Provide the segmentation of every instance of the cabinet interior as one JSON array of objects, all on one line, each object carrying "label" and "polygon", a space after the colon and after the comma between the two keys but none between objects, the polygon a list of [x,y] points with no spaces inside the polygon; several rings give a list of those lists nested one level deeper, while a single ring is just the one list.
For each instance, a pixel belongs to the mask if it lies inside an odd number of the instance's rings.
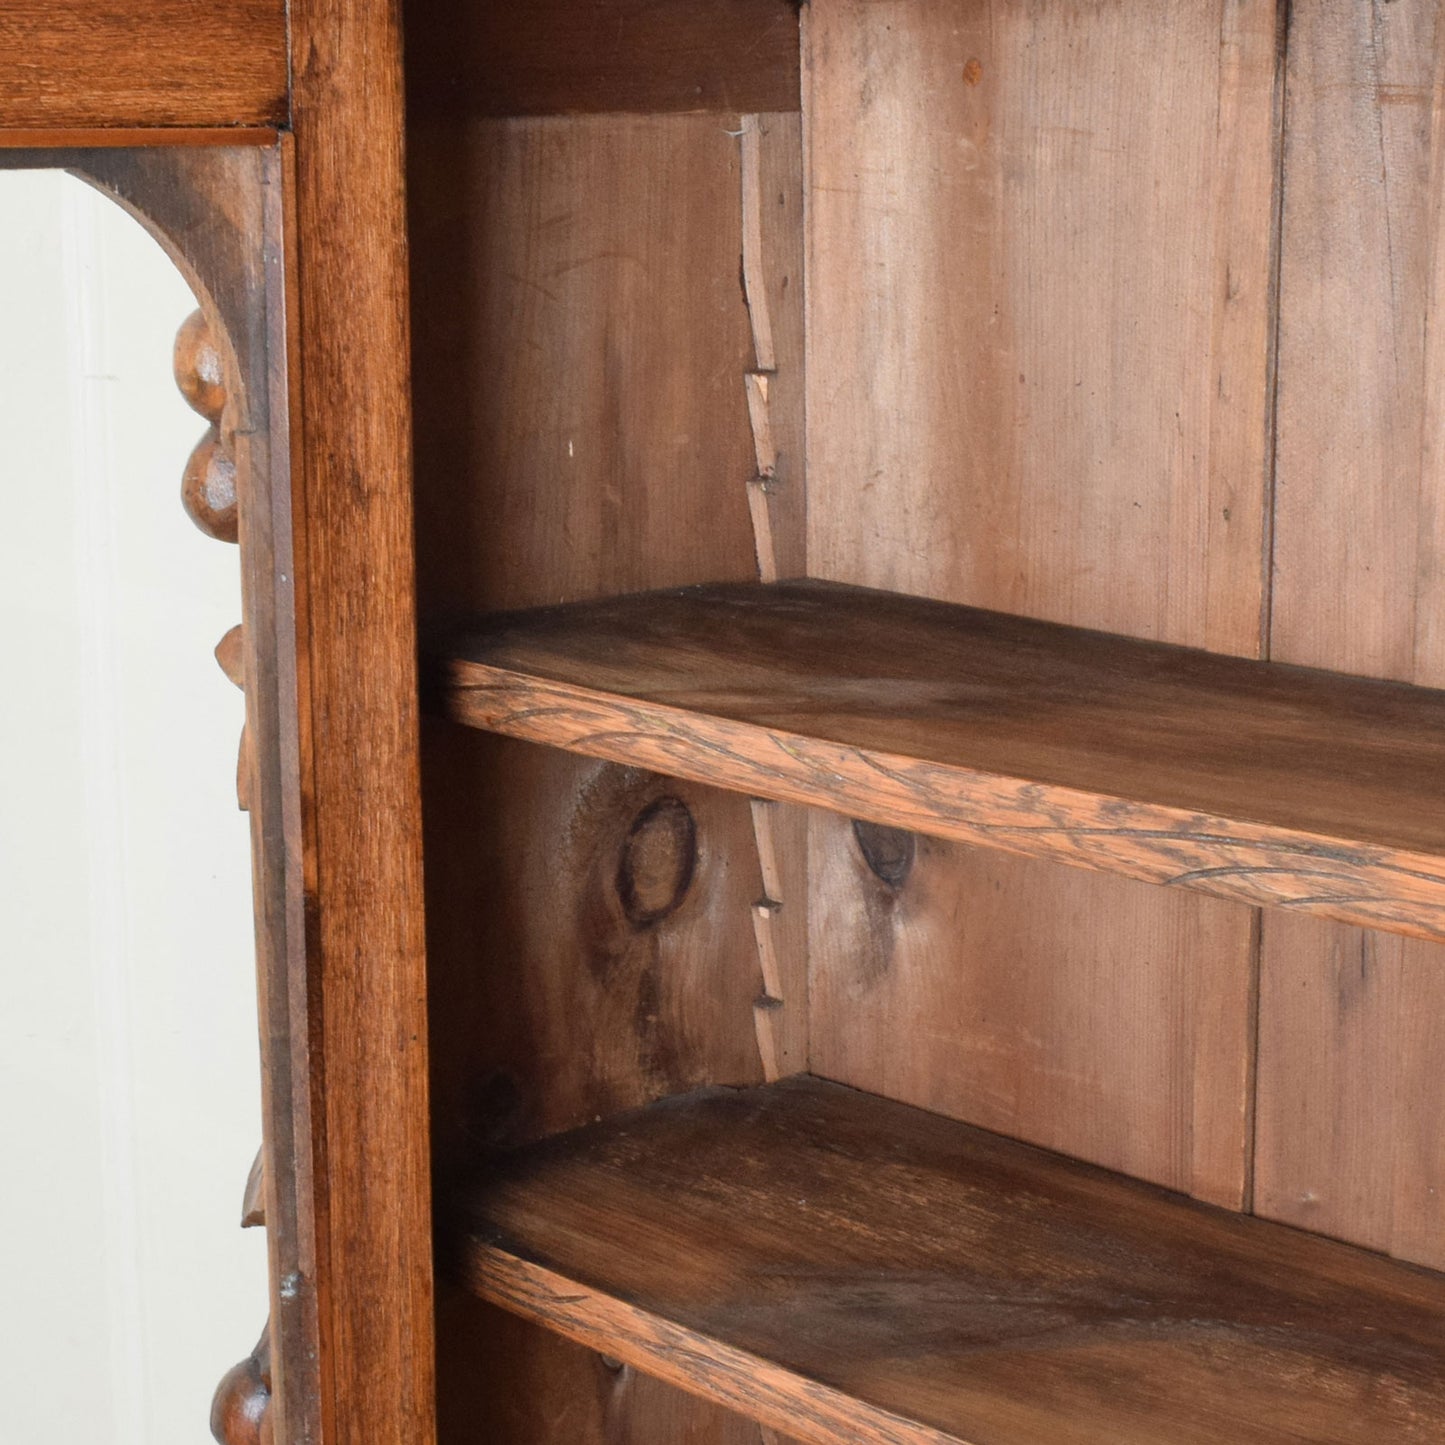
[{"label": "cabinet interior", "polygon": [[[1249,1245],[1294,1280],[1384,1270],[1382,1285],[1445,1303],[1445,1024],[1445,796],[1436,718],[1445,717],[1445,417],[1437,290],[1445,168],[1435,7],[1230,0],[975,0],[600,0],[483,7],[454,0],[407,14],[418,590],[432,712],[423,735],[434,1162],[439,1214],[537,1141],[714,1085],[751,1088],[803,1074],[1065,1156],[1252,1219]],[[442,1440],[539,1441],[785,1441],[789,1415],[660,1369],[656,1353],[477,1299],[445,1224],[439,1332]],[[1076,1371],[1179,1359],[1177,1398],[1107,1426],[1082,1405],[1060,1417],[935,1412],[937,1390],[901,1424],[797,1414],[799,1440],[1179,1441],[1221,1379],[1157,1309],[1129,1352],[1085,1338]],[[1438,1315],[1367,1366],[1395,1392],[1341,1391],[1261,1413],[1237,1439],[1426,1440],[1445,1341]],[[802,579],[841,585],[782,702],[766,694],[769,639],[719,601],[665,660],[628,642],[668,623],[645,591]],[[977,696],[933,636],[966,616],[906,597],[1052,624],[1053,663],[1005,626]],[[957,827],[898,784],[897,761],[939,763]],[[795,1370],[799,1383],[882,1404],[827,1352]],[[990,767],[1020,810],[1007,841],[983,835],[1001,803],[962,786]],[[779,735],[852,748],[858,766],[813,758],[805,787]],[[546,664],[474,643],[531,629],[550,638]],[[1352,1365],[1336,1340],[1298,1367],[1339,1383]],[[979,763],[967,719],[982,705],[1003,750]],[[1136,862],[1169,829],[1168,846],[1203,849],[1152,873]],[[1180,1237],[1235,1226],[1178,1199]],[[747,738],[694,730],[687,718],[753,719]],[[1076,759],[1101,739],[1114,761],[1081,781]],[[881,1127],[870,1136],[880,1173],[904,1168]],[[922,1296],[958,1283],[915,1264]],[[1296,1230],[1394,1257],[1364,1261]],[[790,1302],[799,1337],[830,1327]],[[878,716],[912,718],[909,750]],[[1095,813],[1056,812],[1082,787]],[[1223,711],[1202,676],[1231,678]]]}]

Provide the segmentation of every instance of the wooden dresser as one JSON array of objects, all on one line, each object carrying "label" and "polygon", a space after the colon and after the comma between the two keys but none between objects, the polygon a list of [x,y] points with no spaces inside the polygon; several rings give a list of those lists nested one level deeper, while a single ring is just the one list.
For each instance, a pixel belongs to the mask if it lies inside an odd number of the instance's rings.
[{"label": "wooden dresser", "polygon": [[217,654],[247,698],[239,783],[252,820],[266,1137],[246,1198],[271,1240],[271,1321],[259,1347],[221,1386],[213,1426],[230,1445],[1425,1445],[1445,1437],[1445,0],[528,0],[236,0],[0,0],[0,165],[68,167],[142,218],[190,280],[201,307],[177,343],[177,378],[205,428],[183,494],[202,529],[241,546],[245,617]]}]

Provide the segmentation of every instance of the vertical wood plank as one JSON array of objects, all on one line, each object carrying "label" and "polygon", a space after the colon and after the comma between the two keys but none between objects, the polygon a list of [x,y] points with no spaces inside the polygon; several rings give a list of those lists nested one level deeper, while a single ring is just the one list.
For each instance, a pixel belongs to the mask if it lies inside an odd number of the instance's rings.
[{"label": "vertical wood plank", "polygon": [[303,789],[298,849],[305,866],[312,1046],[322,1438],[326,1441],[403,1440],[422,1445],[435,1437],[426,1029],[413,585],[407,295],[399,13],[394,0],[294,0],[290,11],[295,154],[295,433],[301,445],[293,476],[298,592]]},{"label": "vertical wood plank", "polygon": [[412,133],[413,221],[421,263],[416,267],[419,394],[418,539],[422,613],[537,604],[724,576],[756,576],[745,486],[756,468],[742,377],[752,364],[752,340],[740,280],[742,220],[736,118],[607,116],[478,122],[461,131],[423,128]]},{"label": "vertical wood plank", "polygon": [[1037,862],[1007,860],[938,840],[919,838],[911,874],[901,887],[889,887],[868,869],[847,821],[817,812],[811,816],[813,1072],[1237,1207],[1242,1197],[1250,1057],[1245,1046],[1250,1005],[1248,910]]},{"label": "vertical wood plank", "polygon": [[[1011,0],[962,7],[939,0],[816,0],[805,14],[805,119],[808,130],[808,548],[811,573],[1253,656],[1259,648],[1269,455],[1272,247],[1277,158],[1276,10],[1267,0],[1196,0],[1153,13],[1119,2],[1038,7]],[[911,879],[881,912],[844,827],[820,819],[813,828],[813,1056],[816,1069],[1235,1206],[1245,1198],[1255,930],[1248,910],[924,844]]]},{"label": "vertical wood plank", "polygon": [[802,138],[800,116],[793,114],[757,115],[759,165],[757,199],[759,209],[761,280],[767,299],[773,345],[772,374],[768,379],[769,412],[777,466],[767,499],[780,577],[789,578],[806,574],[806,500],[804,414],[805,387]]},{"label": "vertical wood plank", "polygon": [[[757,548],[760,580],[803,575],[806,570],[806,537],[803,166],[801,118],[793,113],[743,116],[743,277],[754,341],[753,363],[760,374],[746,376],[756,451],[762,472],[756,399],[761,389],[769,472],[748,485],[755,537],[766,531],[768,558]],[[807,809],[757,800],[751,803],[754,837],[763,874],[763,890],[753,909],[763,989],[753,1011],[765,1076],[779,1077],[808,1067],[809,829]]]},{"label": "vertical wood plank", "polygon": [[[742,277],[743,201],[738,116],[605,116],[418,124],[411,137],[419,577],[424,618],[758,573],[747,488],[757,469],[745,380],[758,362]],[[704,1082],[758,1082],[766,1072],[754,1010],[764,982],[754,914],[766,888],[748,799],[440,725],[428,729],[424,746],[436,1165],[442,1189],[492,1145],[535,1137]],[[754,1428],[652,1382],[621,1381],[593,1356],[489,1312],[468,1318],[472,1352],[447,1344],[440,1361],[444,1439],[467,1440],[481,1411],[498,1445],[692,1440],[756,1445]],[[782,197],[758,218],[777,369],[769,405],[780,458],[801,491],[801,200],[796,117],[759,116],[762,194]],[[783,975],[784,1007],[767,1018],[780,1069],[806,1064],[802,827],[782,808],[774,839],[780,876],[799,882],[770,927]],[[629,858],[655,883],[673,872],[678,834],[651,833],[660,812],[691,816],[696,852],[679,899],[639,910],[626,898]],[[801,526],[778,515],[781,553],[802,558]],[[503,1386],[476,1362],[489,1340],[513,1383]],[[488,1388],[514,1394],[533,1391],[525,1409],[487,1404]]]},{"label": "vertical wood plank", "polygon": [[[1438,434],[1445,359],[1440,350],[1442,151],[1442,14],[1435,0],[1344,6],[1297,0],[1290,12],[1280,310],[1278,437],[1271,655],[1277,659],[1445,686],[1445,635],[1441,629],[1441,505],[1445,476]],[[1256,1204],[1259,1213],[1439,1267],[1445,1264],[1445,1160],[1438,1129],[1445,1098],[1445,949],[1294,917],[1266,914],[1263,921]]]},{"label": "vertical wood plank", "polygon": [[1056,620],[1253,655],[1258,646],[1267,433],[1276,10],[1262,0],[1199,0],[1148,16],[1123,3],[1034,7],[1010,0],[961,7],[936,0],[821,0],[809,10],[810,239],[809,562],[814,574],[979,603]]}]

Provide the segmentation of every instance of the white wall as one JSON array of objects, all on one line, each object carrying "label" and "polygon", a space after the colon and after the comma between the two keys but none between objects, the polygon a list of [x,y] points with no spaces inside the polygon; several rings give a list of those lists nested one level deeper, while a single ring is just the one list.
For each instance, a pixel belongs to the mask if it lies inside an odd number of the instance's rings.
[{"label": "white wall", "polygon": [[205,424],[182,403],[170,378],[170,342],[193,303],[181,278],[139,225],[79,182],[57,174],[0,174],[0,911],[0,1183],[0,1436],[27,1445],[170,1445],[205,1439],[210,1394],[221,1374],[250,1349],[266,1315],[262,1232],[237,1229],[245,1173],[260,1137],[247,826],[234,801],[234,769],[242,701],[211,659],[212,647],[240,615],[237,549],[205,538],[185,518],[178,499],[182,465]]}]

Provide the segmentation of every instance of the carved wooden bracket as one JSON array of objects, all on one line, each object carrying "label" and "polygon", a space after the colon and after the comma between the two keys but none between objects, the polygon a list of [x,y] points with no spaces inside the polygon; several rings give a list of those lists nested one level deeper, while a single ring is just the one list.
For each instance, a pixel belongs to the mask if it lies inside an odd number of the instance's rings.
[{"label": "carved wooden bracket", "polygon": [[[212,1427],[227,1445],[321,1439],[320,1327],[313,1273],[315,1221],[308,1204],[312,1132],[306,1051],[311,1034],[307,999],[287,984],[306,972],[307,939],[298,923],[302,886],[285,820],[287,806],[299,807],[299,779],[289,754],[297,629],[294,608],[286,378],[283,225],[284,156],[279,146],[106,146],[98,148],[0,149],[0,168],[67,168],[129,212],[158,241],[184,277],[201,308],[180,329],[173,358],[177,384],[207,428],[184,470],[183,504],[197,526],[214,539],[241,542],[245,630],[231,629],[217,648],[218,661],[231,681],[245,689],[248,730],[243,736],[237,789],[251,814],[262,1017],[261,1039],[268,1082],[265,1121],[266,1153],[279,1174],[263,1192],[259,1170],[249,1188],[244,1213],[256,1219],[264,1192],[273,1271],[271,1316],[267,1333],[250,1358],[229,1375],[216,1396]],[[273,1333],[277,1343],[274,1381],[269,1347]]]},{"label": "carved wooden bracket", "polygon": [[[227,438],[229,391],[224,354],[205,312],[198,308],[181,324],[174,347],[173,368],[177,386],[188,405],[211,424],[191,454],[183,475],[182,500],[187,514],[205,534],[219,541],[239,542],[238,472],[233,437]],[[244,691],[245,681],[243,628],[238,624],[223,637],[214,654],[228,679]],[[237,796],[240,809],[249,811],[251,762],[248,732],[243,725],[237,764]]]},{"label": "carved wooden bracket", "polygon": [[[232,421],[227,414],[229,391],[225,356],[205,312],[199,308],[181,324],[174,347],[173,368],[177,385],[187,403],[209,423],[208,430],[191,454],[183,475],[182,500],[187,514],[206,535],[220,541],[239,543],[238,475]],[[270,1409],[272,1393],[269,1321],[254,1352],[224,1377],[212,1401],[211,1430],[220,1445],[273,1445],[274,1425]],[[226,677],[244,692],[246,681],[244,628],[240,623],[227,632],[215,649],[216,660]],[[243,1208],[242,1226],[265,1225],[263,1152],[259,1152],[249,1174]],[[249,810],[252,762],[248,728],[243,724],[237,766],[237,800],[242,810]]]}]

